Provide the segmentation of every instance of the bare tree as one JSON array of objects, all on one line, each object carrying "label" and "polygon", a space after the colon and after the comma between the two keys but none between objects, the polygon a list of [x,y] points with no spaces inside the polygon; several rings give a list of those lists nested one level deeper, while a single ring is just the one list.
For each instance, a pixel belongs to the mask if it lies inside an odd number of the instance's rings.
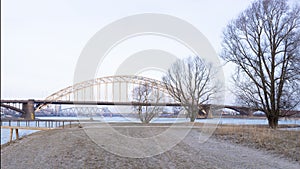
[{"label": "bare tree", "polygon": [[174,115],[178,116],[183,109],[183,107],[179,106],[174,106],[173,105],[172,110],[174,114]]},{"label": "bare tree", "polygon": [[287,5],[287,1],[283,0],[257,0],[247,9],[239,15],[237,19],[228,24],[223,34],[224,38],[222,45],[223,47],[222,58],[229,62],[234,62],[237,66],[236,72],[233,76],[236,86],[235,91],[237,98],[242,104],[259,109],[265,113],[271,128],[277,128],[279,117],[284,116],[282,109],[286,111],[292,109],[299,105],[300,85],[299,81],[300,77],[300,46],[300,9],[298,4],[292,8]]},{"label": "bare tree", "polygon": [[[161,99],[163,95],[159,91],[158,89],[152,87],[151,84],[147,83],[143,84],[141,84],[135,88],[134,87],[133,94],[133,100],[136,102],[145,104],[158,103]],[[154,117],[158,115],[159,112],[162,112],[162,107],[154,105],[144,105],[140,104],[142,105],[137,105],[133,106],[134,110],[137,111],[138,118],[140,119],[142,123],[149,123]]]},{"label": "bare tree", "polygon": [[212,69],[212,65],[207,63],[201,58],[196,56],[197,57],[191,57],[184,59],[176,61],[171,67],[163,78],[166,87],[170,95],[177,101],[183,104],[187,112],[187,116],[191,122],[194,122],[198,115],[199,110],[204,110],[202,105],[206,103],[211,100],[216,93],[221,88],[216,84],[212,83],[216,73]]}]

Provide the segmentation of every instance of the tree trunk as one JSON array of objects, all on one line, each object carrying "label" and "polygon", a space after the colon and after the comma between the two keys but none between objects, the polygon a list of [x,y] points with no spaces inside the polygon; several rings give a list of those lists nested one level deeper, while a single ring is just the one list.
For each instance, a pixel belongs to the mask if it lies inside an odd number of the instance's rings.
[{"label": "tree trunk", "polygon": [[270,128],[275,129],[278,127],[278,122],[279,118],[277,116],[273,116],[271,115],[267,117],[268,119],[268,123]]},{"label": "tree trunk", "polygon": [[190,121],[190,122],[194,122],[197,116],[194,110],[193,110],[191,114]]}]

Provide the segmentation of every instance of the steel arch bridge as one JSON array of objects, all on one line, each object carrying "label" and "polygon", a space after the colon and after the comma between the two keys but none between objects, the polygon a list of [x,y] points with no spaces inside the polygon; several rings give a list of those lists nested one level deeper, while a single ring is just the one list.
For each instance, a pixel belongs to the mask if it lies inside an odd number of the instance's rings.
[{"label": "steel arch bridge", "polygon": [[[133,89],[139,85],[148,84],[151,88],[159,91],[162,95],[162,99],[155,105],[166,106],[182,106],[179,102],[174,101],[174,100],[169,94],[165,83],[161,81],[150,78],[140,76],[126,75],[120,76],[113,76],[103,77],[86,81],[81,82],[65,88],[60,90],[45,98],[45,100],[35,100],[31,99],[27,100],[1,100],[1,107],[7,109],[22,113],[22,117],[30,119],[35,119],[35,112],[40,111],[49,105],[54,104],[66,104],[91,105],[123,105],[127,106],[138,105],[147,105],[147,103],[134,103],[133,95]],[[256,110],[251,108],[238,106],[218,105],[222,108],[227,108],[238,111],[242,114],[246,115],[250,115]],[[208,104],[207,105],[203,105],[204,111],[208,113],[207,109],[212,105]],[[291,114],[299,114],[299,111],[296,111]]]},{"label": "steel arch bridge", "polygon": [[[174,100],[169,94],[164,82],[150,78],[140,76],[130,75],[123,75],[121,76],[108,76],[81,82],[67,87],[56,92],[46,98],[45,100],[50,101],[80,101],[87,102],[91,101],[114,102],[133,102],[132,90],[139,85],[143,85],[148,84],[152,89],[157,90],[163,95],[162,100],[161,98],[160,103],[169,103],[180,104]],[[37,107],[35,111],[38,111],[44,108],[48,104],[42,104]]]}]

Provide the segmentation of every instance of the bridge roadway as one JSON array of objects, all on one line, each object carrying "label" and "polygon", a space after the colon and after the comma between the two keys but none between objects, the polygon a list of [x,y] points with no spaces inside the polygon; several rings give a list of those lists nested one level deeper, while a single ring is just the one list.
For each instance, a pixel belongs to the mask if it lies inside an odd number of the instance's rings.
[{"label": "bridge roadway", "polygon": [[[150,103],[132,102],[128,102],[102,101],[63,101],[57,100],[59,101],[43,100],[38,100],[30,99],[28,100],[1,100],[1,104],[3,104],[8,103],[6,104],[13,103],[20,103],[25,104],[29,102],[29,101],[33,101],[35,105],[36,104],[40,105],[43,104],[54,104],[79,105],[105,105],[128,106],[138,106],[136,105],[145,106],[186,106],[189,104],[175,103]],[[240,106],[224,105],[206,104],[201,105],[204,107],[208,107],[213,106],[222,108],[239,109],[249,109],[258,111],[256,110],[258,109],[246,107]]]},{"label": "bridge roadway", "polygon": [[132,105],[137,106],[135,105],[148,106],[184,106],[183,104],[177,103],[149,103],[131,102],[118,102],[100,101],[60,101],[42,100],[36,100],[30,99],[28,100],[1,100],[1,104],[10,103],[20,103],[25,104],[29,102],[27,101],[32,101],[36,104],[64,104],[69,105],[67,104],[84,105],[111,105],[126,106],[130,106]]},{"label": "bridge roadway", "polygon": [[[34,113],[36,109],[35,108],[41,105],[53,104],[64,105],[96,105],[117,106],[168,106],[187,106],[187,104],[175,103],[152,103],[130,102],[124,102],[102,101],[73,101],[55,100],[57,101],[49,100],[38,100],[31,99],[27,100],[1,100],[1,107],[5,107],[12,110],[20,112],[25,119],[35,119],[35,115]],[[213,107],[222,108],[227,108],[238,111],[239,112],[244,115],[248,115],[252,112],[258,110],[256,109],[238,106],[220,105],[204,104],[201,111],[205,111],[205,113],[208,113],[210,108],[213,106]],[[22,109],[9,105],[10,104],[22,104]]]},{"label": "bridge roadway", "polygon": [[[40,106],[41,105],[53,104],[64,105],[97,105],[118,106],[171,106],[187,106],[187,104],[175,103],[152,103],[130,102],[125,102],[103,101],[76,101],[54,100],[56,101],[50,100],[38,100],[31,99],[27,100],[1,100],[1,107],[5,107],[13,110],[22,113],[22,117],[25,119],[35,119],[35,113],[36,107]],[[238,112],[242,115],[247,115],[252,116],[254,111],[259,111],[257,110],[259,109],[240,106],[224,105],[204,104],[202,105],[202,109],[201,111],[206,113],[206,117],[208,115],[211,107],[218,108],[226,108],[234,110]],[[300,111],[290,110],[288,111],[283,111],[284,114],[289,115],[300,114]],[[9,105],[10,104],[22,104],[22,109]]]}]

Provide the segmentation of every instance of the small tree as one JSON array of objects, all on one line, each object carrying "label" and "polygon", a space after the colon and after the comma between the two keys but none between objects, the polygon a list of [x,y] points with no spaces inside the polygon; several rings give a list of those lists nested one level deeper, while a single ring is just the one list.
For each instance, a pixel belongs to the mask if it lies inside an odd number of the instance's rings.
[{"label": "small tree", "polygon": [[172,106],[172,110],[174,114],[174,115],[178,116],[183,109],[181,106],[174,106],[173,108]]},{"label": "small tree", "polygon": [[167,73],[163,78],[164,83],[166,88],[171,96],[177,101],[183,104],[187,112],[187,116],[191,122],[194,122],[198,115],[199,110],[204,110],[202,105],[208,102],[213,98],[214,94],[219,91],[220,87],[216,84],[213,83],[213,79],[215,78],[215,74],[212,69],[212,65],[206,62],[202,58],[195,56],[197,57],[191,57],[184,59],[176,61],[170,68]]},{"label": "small tree", "polygon": [[260,110],[264,112],[271,128],[277,128],[279,117],[284,116],[281,110],[288,110],[292,109],[298,105],[300,100],[300,37],[300,10],[299,6],[289,7],[286,0],[256,0],[249,8],[239,15],[237,19],[228,24],[224,32],[223,49],[222,58],[237,65],[237,70],[233,77],[236,85],[235,92],[240,103]]},{"label": "small tree", "polygon": [[141,105],[135,105],[133,108],[137,113],[138,118],[140,119],[142,123],[149,123],[154,117],[158,115],[158,113],[162,111],[162,108],[158,106],[154,105],[142,105],[143,104],[144,104],[158,103],[162,97],[162,95],[159,91],[159,90],[152,87],[149,83],[144,83],[146,84],[141,84],[135,88],[134,87],[133,94],[133,100],[138,103],[142,103]]}]

